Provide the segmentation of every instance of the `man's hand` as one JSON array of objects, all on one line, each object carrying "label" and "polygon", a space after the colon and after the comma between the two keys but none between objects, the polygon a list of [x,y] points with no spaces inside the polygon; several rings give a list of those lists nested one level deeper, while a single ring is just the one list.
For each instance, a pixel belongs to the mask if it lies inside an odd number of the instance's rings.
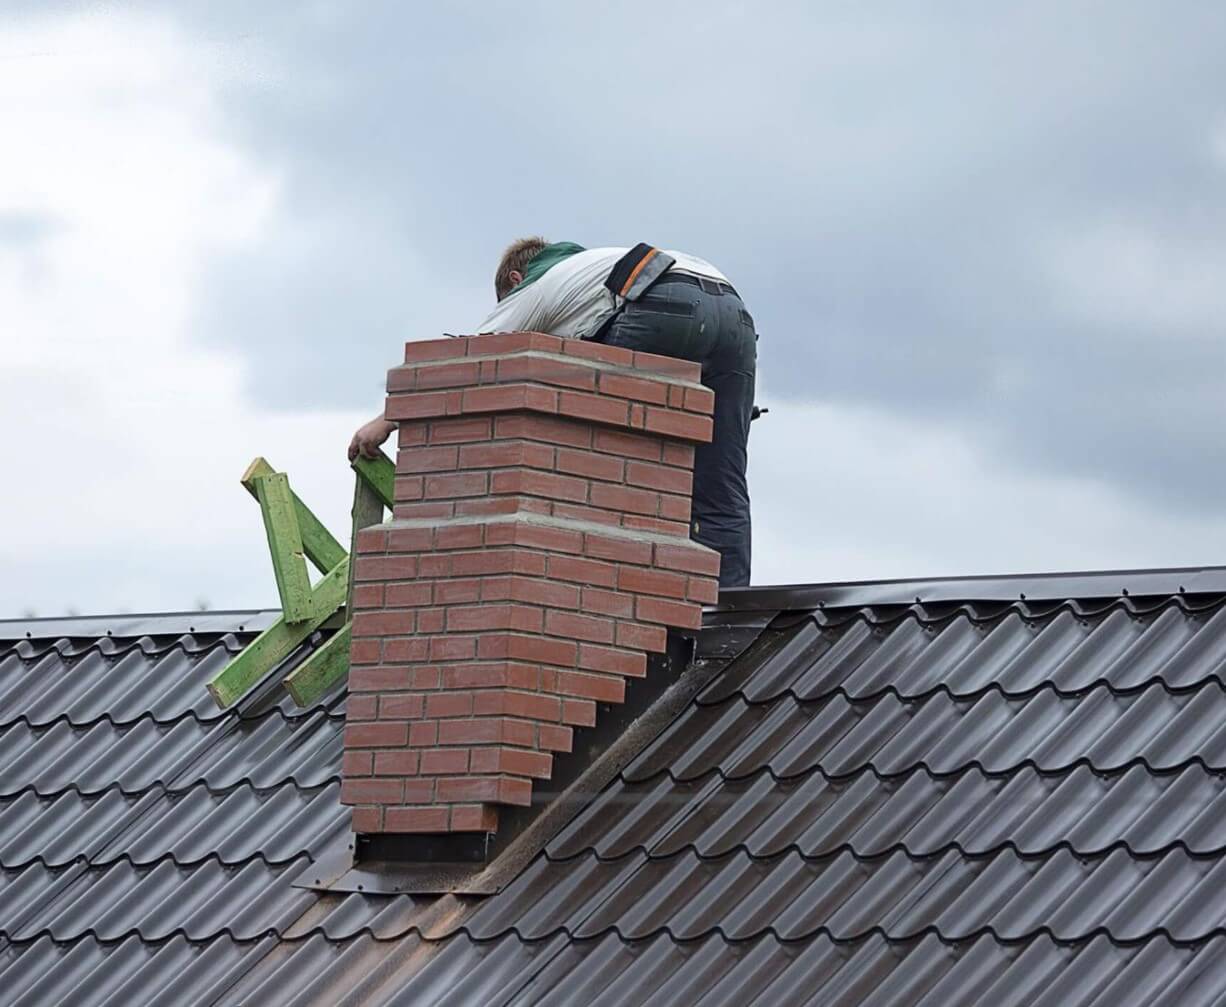
[{"label": "man's hand", "polygon": [[366,458],[376,458],[379,452],[379,448],[396,429],[396,424],[388,422],[380,415],[362,426],[356,431],[348,447],[348,458],[352,463],[360,454]]}]

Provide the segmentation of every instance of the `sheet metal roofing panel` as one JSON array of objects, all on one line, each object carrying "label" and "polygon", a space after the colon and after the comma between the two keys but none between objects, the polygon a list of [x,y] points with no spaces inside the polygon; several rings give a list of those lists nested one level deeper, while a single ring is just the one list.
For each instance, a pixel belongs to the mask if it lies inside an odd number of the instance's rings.
[{"label": "sheet metal roofing panel", "polygon": [[64,637],[25,637],[0,644],[0,947],[0,981],[18,1002],[212,1003],[241,976],[277,968],[278,958],[302,951],[298,972],[309,977],[356,946],[389,942],[409,930],[423,905],[406,896],[352,895],[323,896],[294,884],[306,878],[318,856],[349,841],[347,810],[337,802],[344,701],[335,693],[306,711],[294,706],[275,683],[310,647],[293,656],[235,710],[218,711],[204,690],[204,682],[253,638],[240,614],[218,622],[212,634],[182,632],[196,616],[155,620],[159,634],[90,638],[56,622]]}]

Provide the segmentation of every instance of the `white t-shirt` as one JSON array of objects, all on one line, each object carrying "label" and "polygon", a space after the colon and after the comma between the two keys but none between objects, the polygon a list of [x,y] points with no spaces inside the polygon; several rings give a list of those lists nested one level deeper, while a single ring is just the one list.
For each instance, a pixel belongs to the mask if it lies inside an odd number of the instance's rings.
[{"label": "white t-shirt", "polygon": [[[619,309],[624,299],[613,294],[604,284],[616,262],[628,252],[629,248],[596,248],[577,253],[557,263],[531,284],[515,290],[500,302],[475,331],[479,333],[518,331],[538,331],[566,338],[585,338],[596,332],[600,325]],[[727,282],[726,277],[711,264],[701,259],[675,251],[665,252],[677,261],[670,269]]]}]

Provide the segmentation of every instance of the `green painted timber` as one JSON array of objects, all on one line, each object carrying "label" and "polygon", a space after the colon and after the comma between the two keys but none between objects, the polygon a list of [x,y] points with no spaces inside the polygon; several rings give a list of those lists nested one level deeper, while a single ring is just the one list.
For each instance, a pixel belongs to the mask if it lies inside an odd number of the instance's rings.
[{"label": "green painted timber", "polygon": [[336,682],[346,677],[348,672],[352,622],[348,622],[288,675],[283,680],[283,684],[298,705],[304,707],[310,706]]},{"label": "green painted timber", "polygon": [[290,623],[282,616],[237,655],[206,687],[220,708],[225,709],[240,698],[314,631],[344,605],[348,588],[349,562],[347,557],[321,579],[312,592],[312,615],[303,621]]},{"label": "green painted timber", "polygon": [[[291,489],[291,497],[305,555],[320,572],[326,574],[346,557],[346,552],[340,544]],[[257,457],[248,468],[241,480],[243,486],[258,500],[255,482],[258,477],[274,474],[272,466],[262,457]]]},{"label": "green painted timber", "polygon": [[303,545],[287,476],[283,473],[274,473],[254,478],[256,495],[261,508],[270,554],[284,618],[289,623],[302,622],[312,614],[312,594],[303,551]]},{"label": "green painted timber", "polygon": [[394,491],[395,465],[381,450],[376,458],[370,459],[359,455],[351,464],[360,477],[377,493],[384,507],[392,509],[394,502]]}]

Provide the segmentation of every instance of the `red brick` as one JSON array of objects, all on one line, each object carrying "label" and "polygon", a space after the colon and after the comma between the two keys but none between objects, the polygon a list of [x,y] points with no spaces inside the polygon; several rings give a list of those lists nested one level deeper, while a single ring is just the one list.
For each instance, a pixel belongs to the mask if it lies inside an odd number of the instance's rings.
[{"label": "red brick", "polygon": [[399,366],[390,369],[387,374],[386,391],[390,394],[412,392],[417,388],[417,366]]},{"label": "red brick", "polygon": [[427,365],[416,368],[417,381],[416,386],[418,390],[443,388],[450,388],[472,385],[479,379],[479,362],[471,360],[458,360],[450,363]]},{"label": "red brick", "polygon": [[415,664],[408,669],[410,677],[410,684],[413,689],[428,691],[436,690],[441,687],[441,669],[436,665]]},{"label": "red brick", "polygon": [[410,341],[405,344],[405,363],[446,359],[452,359],[465,356],[467,352],[467,340],[448,338],[420,341]]},{"label": "red brick", "polygon": [[435,548],[441,550],[469,549],[481,547],[484,543],[485,537],[485,526],[478,523],[441,523],[435,527]]},{"label": "red brick", "polygon": [[546,570],[546,558],[543,554],[526,549],[498,549],[485,552],[478,552],[454,555],[452,562],[452,573],[457,576],[473,576],[516,573],[530,575],[543,575]]},{"label": "red brick", "polygon": [[459,745],[504,743],[531,746],[535,728],[532,723],[503,717],[465,719],[438,722],[438,744]]},{"label": "red brick", "polygon": [[555,722],[560,719],[561,707],[559,700],[555,696],[543,695],[541,693],[496,689],[477,692],[474,697],[474,715],[491,716],[508,716],[532,720]]},{"label": "red brick", "polygon": [[515,545],[557,552],[577,554],[583,550],[583,534],[575,529],[523,522],[517,522],[513,527]]},{"label": "red brick", "polygon": [[522,438],[578,448],[589,448],[593,440],[593,431],[589,425],[568,419],[528,414],[496,417],[493,434],[499,438]]},{"label": "red brick", "polygon": [[701,627],[702,616],[701,607],[689,602],[639,596],[636,600],[635,610],[636,618],[642,621],[658,623],[679,628],[697,629]]},{"label": "red brick", "polygon": [[393,552],[412,552],[427,551],[433,548],[433,534],[434,530],[432,526],[398,527],[392,527],[388,528],[388,549]]},{"label": "red brick", "polygon": [[407,687],[410,680],[408,668],[397,665],[365,666],[351,667],[348,682],[349,692],[381,692],[387,690],[402,689]]},{"label": "red brick", "polygon": [[687,596],[690,600],[705,604],[717,604],[719,595],[719,585],[716,579],[701,577],[689,577]]},{"label": "red brick", "polygon": [[690,535],[690,528],[688,522],[684,522],[634,514],[625,514],[622,520],[622,525],[628,529],[641,530],[663,535],[674,536],[684,541]]},{"label": "red brick", "polygon": [[629,404],[622,400],[609,398],[583,392],[563,391],[558,393],[557,412],[561,415],[569,416],[592,422],[623,426],[627,425],[629,414]]},{"label": "red brick", "polygon": [[419,752],[414,749],[401,749],[403,750],[378,751],[374,752],[374,773],[381,776],[416,776],[419,770]]},{"label": "red brick", "polygon": [[380,608],[383,604],[384,596],[384,587],[382,583],[370,583],[368,584],[358,584],[354,586],[352,594],[352,603],[355,610]]},{"label": "red brick", "polygon": [[474,773],[490,774],[507,773],[531,778],[546,779],[550,778],[552,767],[552,756],[547,753],[530,750],[501,747],[474,748],[471,753],[470,770]]},{"label": "red brick", "polygon": [[469,776],[465,777],[445,777],[437,779],[436,788],[437,799],[441,802],[492,802],[525,805],[530,804],[531,786],[528,781],[501,776]]},{"label": "red brick", "polygon": [[447,612],[447,631],[473,631],[511,629],[529,632],[539,632],[541,628],[541,610],[528,606],[509,604],[479,604],[481,605],[452,607]]},{"label": "red brick", "polygon": [[403,802],[416,805],[427,804],[434,800],[435,779],[431,777],[420,777],[415,779],[407,779],[403,780],[404,788],[404,795]]},{"label": "red brick", "polygon": [[682,408],[684,404],[684,396],[685,390],[684,386],[676,385],[670,385],[668,392],[668,398],[667,405],[673,408]]},{"label": "red brick", "polygon": [[533,351],[561,353],[564,341],[559,337],[535,332],[514,332],[508,333],[487,334],[473,337],[469,340],[469,355],[474,356],[515,353]]},{"label": "red brick", "polygon": [[430,661],[443,661],[472,659],[477,654],[477,636],[445,636],[435,637],[430,640],[429,651]]},{"label": "red brick", "polygon": [[640,650],[620,650],[588,644],[581,644],[579,650],[578,667],[587,670],[601,671],[642,678],[646,673],[646,655]]},{"label": "red brick", "polygon": [[381,659],[382,641],[378,639],[352,640],[350,648],[350,667],[378,663]]},{"label": "red brick", "polygon": [[532,469],[510,469],[492,472],[490,483],[490,492],[496,494],[519,494],[536,495],[582,503],[588,500],[588,482],[580,478]]},{"label": "red brick", "polygon": [[393,833],[436,833],[449,831],[449,808],[445,806],[421,806],[389,807],[384,809],[384,830]]},{"label": "red brick", "polygon": [[564,723],[576,726],[591,727],[596,725],[596,705],[593,700],[568,698],[563,701],[562,719]]},{"label": "red brick", "polygon": [[620,591],[682,599],[686,597],[687,581],[686,575],[652,568],[621,566],[618,571],[618,587]]},{"label": "red brick", "polygon": [[685,444],[672,441],[666,441],[663,446],[662,461],[666,464],[692,470],[694,462],[694,446],[690,444]]},{"label": "red brick", "polygon": [[691,514],[691,502],[689,497],[663,493],[660,497],[660,506],[659,513],[660,517],[672,520],[689,522]]},{"label": "red brick", "polygon": [[626,482],[631,485],[655,489],[671,493],[690,494],[692,487],[692,474],[679,468],[636,461],[631,461],[626,464]]},{"label": "red brick", "polygon": [[580,589],[573,585],[519,576],[512,576],[495,583],[491,578],[483,586],[483,596],[487,600],[496,600],[504,591],[507,598],[530,604],[565,609],[575,609],[579,607]]},{"label": "red brick", "polygon": [[633,352],[620,347],[610,346],[585,340],[568,339],[563,342],[563,354],[571,355],[627,367],[633,366]]},{"label": "red brick", "polygon": [[378,697],[374,695],[362,695],[350,695],[346,700],[346,719],[355,721],[376,719]]},{"label": "red brick", "polygon": [[706,443],[712,440],[712,421],[709,417],[658,407],[648,407],[645,426],[648,431],[675,438]]},{"label": "red brick", "polygon": [[454,470],[457,466],[458,448],[452,444],[439,446],[402,448],[398,453],[396,461],[396,472],[402,474],[411,474]]},{"label": "red brick", "polygon": [[633,599],[628,595],[591,587],[584,587],[582,596],[581,611],[617,617],[633,617]]},{"label": "red brick", "polygon": [[637,489],[621,485],[595,483],[591,485],[590,502],[594,505],[620,511],[649,515],[658,514],[659,494],[652,491]]},{"label": "red brick", "polygon": [[460,449],[459,462],[464,468],[496,468],[514,466],[525,466],[550,470],[554,465],[554,448],[548,445],[522,440],[499,440],[467,445]]},{"label": "red brick", "polygon": [[372,774],[374,752],[367,750],[351,750],[343,752],[341,767],[342,774],[346,778],[369,776]]},{"label": "red brick", "polygon": [[441,749],[428,749],[421,752],[420,770],[423,775],[444,775],[469,772],[469,748],[443,748]]},{"label": "red brick", "polygon": [[678,378],[697,383],[701,375],[701,364],[673,357],[658,355],[640,351],[634,351],[633,369]]},{"label": "red brick", "polygon": [[386,419],[393,422],[443,416],[448,415],[448,391],[433,391],[427,392],[388,395],[384,414]]},{"label": "red brick", "polygon": [[570,640],[574,639],[597,643],[612,643],[614,635],[614,624],[611,620],[567,612],[550,610],[545,616],[545,632]]},{"label": "red brick", "polygon": [[480,650],[493,653],[481,653],[479,656],[493,658],[503,657],[515,660],[565,667],[573,667],[577,656],[577,644],[572,640],[555,639],[517,634],[493,634],[481,638]]},{"label": "red brick", "polygon": [[559,672],[558,690],[561,694],[605,702],[620,703],[624,701],[625,681],[623,677],[596,673],[570,672]]},{"label": "red brick", "polygon": [[663,652],[666,646],[667,634],[665,627],[656,625],[650,626],[623,622],[618,624],[616,631],[616,642],[618,646],[654,652]]},{"label": "red brick", "polygon": [[714,392],[707,388],[686,388],[684,406],[686,410],[694,411],[710,416],[714,410]]},{"label": "red brick", "polygon": [[393,493],[394,501],[401,503],[421,500],[424,492],[424,480],[422,476],[397,476],[394,480]]},{"label": "red brick", "polygon": [[391,583],[386,586],[386,605],[390,608],[396,608],[431,605],[432,601],[432,593],[433,583],[429,581],[424,582],[414,581],[413,582]]},{"label": "red brick", "polygon": [[393,505],[393,518],[409,520],[432,518],[446,518],[454,516],[456,503],[448,501],[437,501],[398,503]]},{"label": "red brick", "polygon": [[498,821],[497,810],[489,805],[470,805],[459,804],[451,806],[451,814],[450,829],[454,832],[493,832],[497,831]]},{"label": "red brick", "polygon": [[417,563],[417,576],[424,580],[452,576],[453,558],[451,554],[443,553],[441,554],[423,554],[416,557]]},{"label": "red brick", "polygon": [[383,831],[383,808],[378,806],[363,806],[353,808],[351,820],[351,829],[356,833],[374,833]]},{"label": "red brick", "polygon": [[404,786],[402,780],[387,778],[381,779],[346,778],[342,780],[339,799],[341,804],[397,804],[403,801]]},{"label": "red brick", "polygon": [[489,439],[492,431],[491,420],[486,417],[465,417],[431,421],[429,428],[429,440],[431,444],[459,443],[480,441]]},{"label": "red brick", "polygon": [[419,721],[409,725],[408,743],[410,747],[417,748],[432,747],[439,744],[439,723],[434,721]]},{"label": "red brick", "polygon": [[448,689],[493,689],[503,687],[537,689],[540,684],[540,674],[536,665],[516,662],[499,661],[482,663],[469,662],[460,665],[443,668],[442,687]]},{"label": "red brick", "polygon": [[559,752],[571,752],[573,743],[573,732],[571,727],[562,725],[540,724],[537,728],[538,743],[541,750]]},{"label": "red brick", "polygon": [[622,482],[624,475],[624,462],[619,458],[608,454],[572,449],[557,449],[556,466],[558,471],[580,476],[615,482]]},{"label": "red brick", "polygon": [[611,564],[579,557],[551,555],[548,558],[548,576],[561,580],[606,587],[615,587],[617,567]]},{"label": "red brick", "polygon": [[554,502],[549,509],[553,516],[601,524],[613,527],[619,527],[623,516],[615,512],[583,505],[560,502]]},{"label": "red brick", "polygon": [[355,581],[379,581],[383,582],[413,578],[417,572],[418,566],[416,557],[406,556],[369,556],[359,555],[354,566]]},{"label": "red brick", "polygon": [[357,538],[357,549],[360,554],[382,553],[386,550],[387,537],[385,529],[379,526],[365,528],[359,531]]},{"label": "red brick", "polygon": [[658,544],[655,548],[655,564],[663,568],[716,577],[719,572],[720,554],[704,547],[692,546]]},{"label": "red brick", "polygon": [[399,611],[380,610],[357,612],[354,617],[352,627],[353,637],[381,637],[411,634],[415,628],[414,614],[410,611]]},{"label": "red brick", "polygon": [[593,533],[586,533],[583,554],[593,558],[614,561],[621,563],[650,564],[652,560],[652,543],[627,536],[602,535]]},{"label": "red brick", "polygon": [[445,691],[426,695],[425,701],[425,717],[432,718],[467,717],[472,715],[473,699],[473,694],[465,691]]},{"label": "red brick", "polygon": [[397,443],[398,448],[406,448],[427,444],[429,424],[427,421],[401,423],[398,428]]},{"label": "red brick", "polygon": [[664,405],[667,400],[669,386],[663,382],[617,371],[606,371],[601,373],[599,386],[600,394]]},{"label": "red brick", "polygon": [[[424,487],[424,494],[427,499],[435,499],[485,495],[488,491],[488,473],[481,471],[476,472],[459,472],[443,475],[426,476]],[[401,498],[397,490],[397,499]]]},{"label": "red brick", "polygon": [[427,653],[427,641],[420,638],[400,638],[383,641],[383,659],[390,663],[398,663],[402,664],[426,659]]},{"label": "red brick", "polygon": [[589,364],[544,356],[521,355],[504,358],[498,361],[497,376],[499,382],[529,381],[552,386],[559,386],[584,390],[594,390],[596,386],[596,372]]},{"label": "red brick", "polygon": [[364,723],[346,723],[344,734],[344,745],[345,749],[360,748],[384,748],[402,746],[406,743],[408,735],[408,724],[401,722],[378,722]]},{"label": "red brick", "polygon": [[463,411],[468,412],[506,412],[520,410],[530,410],[548,413],[556,413],[558,394],[556,390],[539,385],[521,383],[517,384],[498,385],[466,389],[463,393]]}]

